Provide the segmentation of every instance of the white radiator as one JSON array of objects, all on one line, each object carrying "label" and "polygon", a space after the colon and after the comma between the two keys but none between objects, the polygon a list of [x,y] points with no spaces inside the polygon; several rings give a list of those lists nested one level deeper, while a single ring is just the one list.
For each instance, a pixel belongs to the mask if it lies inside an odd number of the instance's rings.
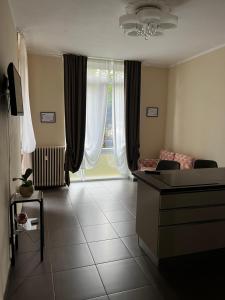
[{"label": "white radiator", "polygon": [[64,186],[65,183],[64,176],[64,165],[65,147],[61,146],[49,146],[44,147],[38,147],[33,153],[33,178],[34,186],[39,187]]}]

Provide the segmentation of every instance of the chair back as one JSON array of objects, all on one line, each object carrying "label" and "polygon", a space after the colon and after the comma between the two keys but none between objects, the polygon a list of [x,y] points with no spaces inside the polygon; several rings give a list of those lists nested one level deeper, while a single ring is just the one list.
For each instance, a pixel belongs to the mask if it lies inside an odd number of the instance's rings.
[{"label": "chair back", "polygon": [[205,168],[218,168],[218,165],[216,161],[212,160],[208,160],[198,159],[199,160],[195,160],[194,167],[194,169]]},{"label": "chair back", "polygon": [[166,160],[160,160],[156,168],[156,170],[176,170],[180,169],[180,163],[176,161]]}]

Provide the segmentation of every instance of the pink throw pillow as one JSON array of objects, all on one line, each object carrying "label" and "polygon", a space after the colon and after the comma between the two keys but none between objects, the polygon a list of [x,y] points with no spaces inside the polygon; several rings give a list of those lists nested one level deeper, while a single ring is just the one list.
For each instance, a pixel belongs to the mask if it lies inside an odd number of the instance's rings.
[{"label": "pink throw pillow", "polygon": [[180,168],[183,169],[192,169],[193,167],[193,159],[194,161],[193,157],[183,154],[179,153],[175,153],[175,155],[174,160],[180,163]]},{"label": "pink throw pillow", "polygon": [[141,171],[145,170],[150,169],[155,169],[158,163],[159,159],[139,159],[139,170],[143,170]]},{"label": "pink throw pillow", "polygon": [[174,160],[175,154],[176,153],[165,150],[161,150],[160,153],[160,160]]}]

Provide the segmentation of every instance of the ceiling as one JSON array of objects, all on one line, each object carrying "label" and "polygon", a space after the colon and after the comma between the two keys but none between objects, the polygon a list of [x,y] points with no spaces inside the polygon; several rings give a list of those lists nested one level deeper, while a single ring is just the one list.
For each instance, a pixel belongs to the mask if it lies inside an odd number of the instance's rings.
[{"label": "ceiling", "polygon": [[12,11],[17,28],[24,33],[28,47],[31,52],[43,54],[59,54],[67,52],[95,57],[119,59],[137,59],[149,64],[163,66],[168,66],[172,65],[208,50],[225,44],[225,0],[164,0],[172,4],[172,13],[179,17],[177,29],[166,31],[162,37],[154,37],[147,41],[142,38],[133,38],[124,35],[119,27],[118,22],[119,16],[125,13],[125,4],[129,0],[25,0],[9,0],[11,5]]}]

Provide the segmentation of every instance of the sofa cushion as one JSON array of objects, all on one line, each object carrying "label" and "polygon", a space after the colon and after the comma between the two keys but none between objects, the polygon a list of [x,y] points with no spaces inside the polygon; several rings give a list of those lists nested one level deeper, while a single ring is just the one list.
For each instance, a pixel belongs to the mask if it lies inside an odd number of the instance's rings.
[{"label": "sofa cushion", "polygon": [[180,168],[183,169],[191,169],[193,168],[193,164],[194,158],[190,156],[183,154],[179,153],[175,153],[174,160],[180,163]]},{"label": "sofa cushion", "polygon": [[158,163],[159,159],[139,159],[138,163],[139,169],[139,170],[143,171],[148,170],[155,170],[156,167]]},{"label": "sofa cushion", "polygon": [[174,160],[175,154],[176,153],[165,150],[161,150],[160,153],[160,160]]}]

